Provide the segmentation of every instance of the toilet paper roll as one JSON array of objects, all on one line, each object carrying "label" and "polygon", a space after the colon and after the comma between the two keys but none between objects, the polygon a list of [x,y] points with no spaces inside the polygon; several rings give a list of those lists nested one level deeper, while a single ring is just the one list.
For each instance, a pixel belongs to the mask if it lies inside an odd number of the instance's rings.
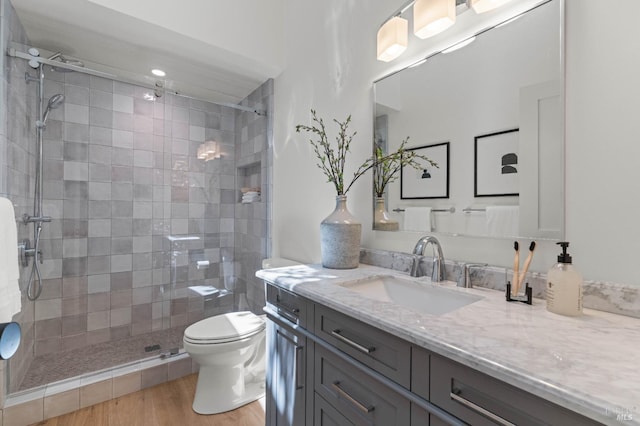
[{"label": "toilet paper roll", "polygon": [[208,260],[205,260],[201,261],[197,261],[196,264],[197,269],[206,269],[209,267],[210,263]]}]

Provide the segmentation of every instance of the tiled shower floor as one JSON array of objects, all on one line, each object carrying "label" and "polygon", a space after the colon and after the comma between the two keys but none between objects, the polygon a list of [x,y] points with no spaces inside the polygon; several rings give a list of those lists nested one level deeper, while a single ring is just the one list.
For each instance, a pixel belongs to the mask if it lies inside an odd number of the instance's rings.
[{"label": "tiled shower floor", "polygon": [[[172,348],[181,348],[185,326],[166,330],[134,336],[120,340],[92,345],[81,348],[38,357],[33,360],[18,390],[25,390],[88,373],[114,367],[120,365],[167,352]],[[162,349],[149,352],[145,352],[144,347],[160,344]]]}]

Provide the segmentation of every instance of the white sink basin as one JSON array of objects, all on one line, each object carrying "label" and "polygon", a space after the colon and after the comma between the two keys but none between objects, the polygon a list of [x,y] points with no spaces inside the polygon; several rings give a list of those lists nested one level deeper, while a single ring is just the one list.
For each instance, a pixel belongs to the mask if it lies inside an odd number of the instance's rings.
[{"label": "white sink basin", "polygon": [[344,283],[340,285],[367,298],[385,302],[391,302],[424,313],[435,315],[445,314],[482,299],[480,296],[460,292],[439,287],[429,282],[425,283],[391,276],[376,276],[362,280]]}]

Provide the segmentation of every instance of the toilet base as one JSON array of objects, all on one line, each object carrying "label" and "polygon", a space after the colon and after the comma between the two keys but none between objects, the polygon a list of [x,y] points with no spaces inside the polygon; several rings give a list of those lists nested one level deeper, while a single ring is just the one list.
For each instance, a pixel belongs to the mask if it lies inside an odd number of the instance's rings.
[{"label": "toilet base", "polygon": [[[199,414],[206,415],[217,414],[233,410],[261,398],[265,395],[265,384],[264,377],[251,381],[245,381],[244,376],[244,368],[231,368],[221,371],[217,368],[213,368],[201,367],[198,375],[198,379],[194,401],[192,407],[195,412]],[[212,387],[210,383],[221,383],[235,383],[232,389],[226,388]]]}]

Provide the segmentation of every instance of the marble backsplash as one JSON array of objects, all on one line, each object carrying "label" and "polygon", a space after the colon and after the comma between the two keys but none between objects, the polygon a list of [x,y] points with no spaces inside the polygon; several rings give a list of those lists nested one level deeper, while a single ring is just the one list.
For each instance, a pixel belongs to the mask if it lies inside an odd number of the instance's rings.
[{"label": "marble backsplash", "polygon": [[[636,286],[615,283],[596,281],[585,281],[583,287],[583,307],[632,317],[640,318],[640,288]],[[409,273],[414,255],[407,253],[361,248],[360,262],[367,264]],[[483,267],[475,267],[470,269],[471,281],[473,286],[495,289],[504,292],[506,288],[506,283],[512,278],[513,270],[506,268],[487,265]],[[546,273],[529,272],[526,280],[533,291],[533,298],[545,299]],[[463,267],[466,262],[445,260],[446,280],[462,283],[463,278]],[[428,277],[431,273],[432,257],[424,256],[421,262],[422,269]]]}]

